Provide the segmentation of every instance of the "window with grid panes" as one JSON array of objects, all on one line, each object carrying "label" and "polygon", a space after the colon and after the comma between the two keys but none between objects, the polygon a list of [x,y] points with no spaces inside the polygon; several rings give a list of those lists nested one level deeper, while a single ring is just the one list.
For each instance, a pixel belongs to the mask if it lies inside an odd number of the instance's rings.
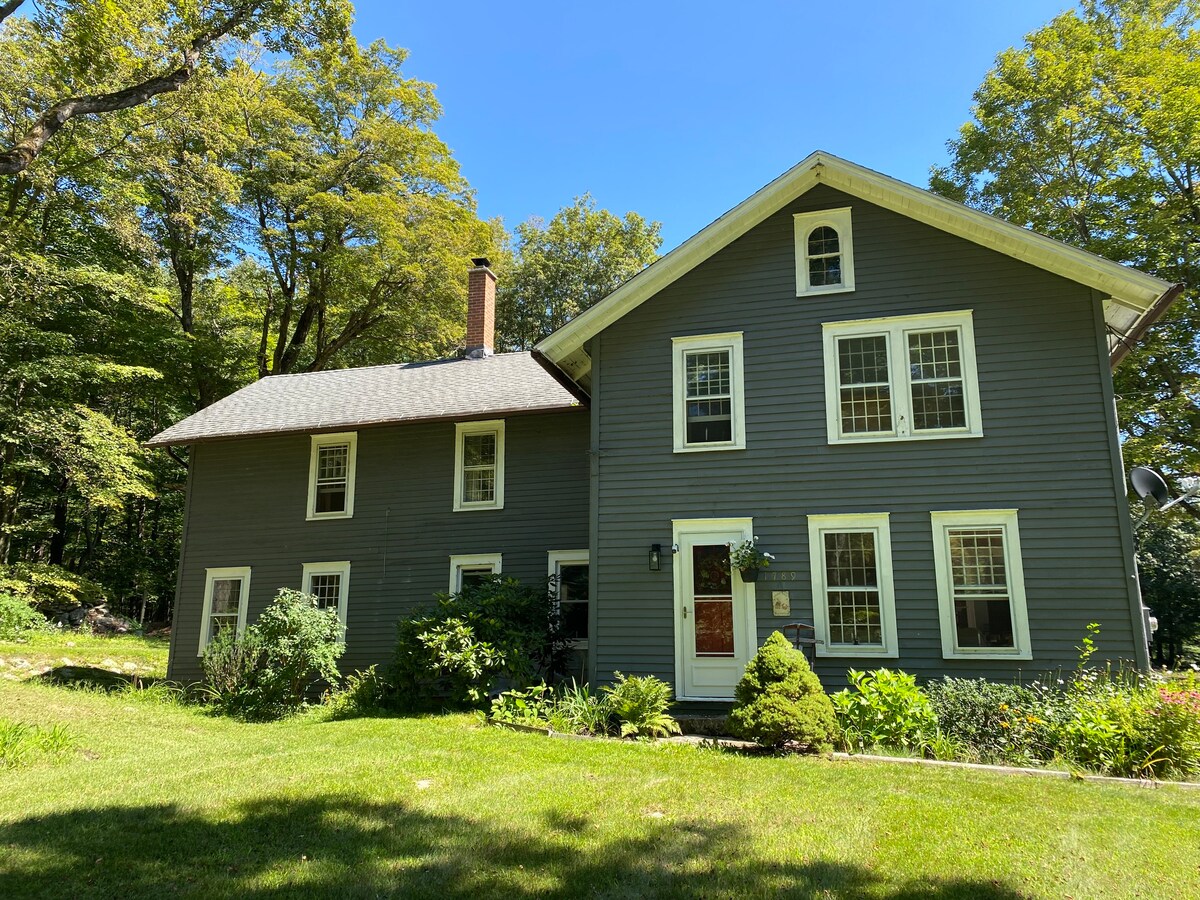
[{"label": "window with grid panes", "polygon": [[353,511],[353,494],[356,448],[356,434],[352,433],[312,435],[309,481],[308,519],[333,518],[350,518]]},{"label": "window with grid panes", "polygon": [[743,368],[742,363],[742,332],[673,338],[674,450],[679,452],[745,449]]},{"label": "window with grid panes", "polygon": [[982,435],[970,311],[966,312],[825,324],[827,414],[830,442],[975,436]]},{"label": "window with grid panes", "polygon": [[837,293],[854,290],[853,240],[851,207],[794,214],[794,231],[796,262],[796,296]]},{"label": "window with grid panes", "polygon": [[811,287],[838,286],[842,285],[840,240],[836,230],[828,226],[821,226],[810,232],[807,241],[808,282]]},{"label": "window with grid panes", "polygon": [[808,519],[815,630],[819,641],[817,653],[823,656],[896,656],[896,628],[891,566],[889,518],[887,513],[809,515]]},{"label": "window with grid panes", "polygon": [[455,475],[453,506],[454,510],[487,509],[503,508],[504,438],[505,428],[502,420],[461,423],[456,424]]}]

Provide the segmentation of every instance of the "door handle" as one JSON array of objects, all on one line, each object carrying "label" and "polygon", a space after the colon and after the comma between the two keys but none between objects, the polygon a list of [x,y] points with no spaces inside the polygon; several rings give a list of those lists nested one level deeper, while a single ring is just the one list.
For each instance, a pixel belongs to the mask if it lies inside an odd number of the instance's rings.
[{"label": "door handle", "polygon": [[688,614],[688,609],[685,605],[682,609],[683,618],[686,619]]}]

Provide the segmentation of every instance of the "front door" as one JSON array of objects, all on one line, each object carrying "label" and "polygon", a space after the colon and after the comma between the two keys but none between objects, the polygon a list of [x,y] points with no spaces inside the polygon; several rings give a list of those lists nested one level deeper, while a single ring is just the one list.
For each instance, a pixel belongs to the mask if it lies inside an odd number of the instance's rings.
[{"label": "front door", "polygon": [[677,695],[683,699],[730,698],[757,644],[753,585],[745,584],[729,562],[730,546],[752,537],[751,519],[704,520],[676,520],[673,524],[678,551],[674,556],[676,623]]}]

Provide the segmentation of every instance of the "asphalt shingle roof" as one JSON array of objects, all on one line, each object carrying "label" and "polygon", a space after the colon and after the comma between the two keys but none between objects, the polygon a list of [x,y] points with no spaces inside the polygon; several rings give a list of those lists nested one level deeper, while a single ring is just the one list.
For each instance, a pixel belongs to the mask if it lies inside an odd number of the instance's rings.
[{"label": "asphalt shingle roof", "polygon": [[369,425],[461,418],[476,418],[567,409],[580,405],[577,399],[549,375],[527,351],[473,359],[458,359],[274,376],[259,380],[168,428],[148,442],[149,446],[179,445],[224,438],[283,433],[334,431]]}]

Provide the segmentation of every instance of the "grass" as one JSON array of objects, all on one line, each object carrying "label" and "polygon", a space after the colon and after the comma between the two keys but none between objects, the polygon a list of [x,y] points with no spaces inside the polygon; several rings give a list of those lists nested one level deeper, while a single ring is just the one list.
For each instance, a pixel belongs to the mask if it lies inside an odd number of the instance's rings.
[{"label": "grass", "polygon": [[0,641],[0,680],[25,680],[33,678],[52,681],[89,682],[108,687],[136,679],[142,682],[165,678],[169,640],[164,637],[140,637],[131,635],[105,636],[48,631],[30,633],[20,641]]},{"label": "grass", "polygon": [[68,691],[45,683],[0,681],[0,709],[18,721],[45,727],[65,723],[81,748],[64,762],[43,757],[20,769],[0,770],[0,897],[440,897],[692,897],[761,896],[915,898],[1192,897],[1200,880],[1200,792],[1166,786],[1154,790],[859,761],[737,756],[691,746],[554,739],[479,726],[471,716],[327,721],[312,716],[270,725],[249,725],[209,717],[193,708],[138,702],[136,694]]}]

